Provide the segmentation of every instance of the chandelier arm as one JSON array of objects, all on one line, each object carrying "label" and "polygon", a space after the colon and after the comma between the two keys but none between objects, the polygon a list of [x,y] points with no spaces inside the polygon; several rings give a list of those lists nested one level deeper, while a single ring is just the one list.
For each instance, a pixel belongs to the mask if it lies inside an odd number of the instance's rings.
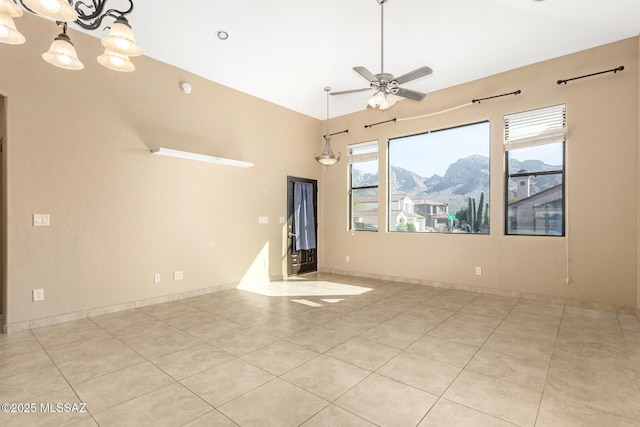
[{"label": "chandelier arm", "polygon": [[19,4],[20,5],[25,9],[31,13],[33,14],[37,14],[37,13],[29,8],[24,4],[23,0],[13,0],[15,4]]},{"label": "chandelier arm", "polygon": [[114,9],[110,9],[103,14],[99,16],[92,18],[86,18],[79,14],[79,19],[73,22],[80,27],[87,30],[95,30],[101,27],[103,20],[108,17],[116,19],[120,16],[119,11]]},{"label": "chandelier arm", "polygon": [[[74,4],[73,0],[68,0],[69,4],[73,6],[79,17],[74,23],[86,30],[96,30],[102,25],[102,21],[107,17],[116,19],[121,16],[124,16],[131,13],[134,8],[133,0],[128,0],[129,6],[127,10],[109,9],[105,12],[106,5],[109,0],[91,0],[90,4],[81,0],[77,0]],[[13,0],[14,4],[18,4],[31,13],[36,14],[37,13],[25,5],[23,0]]]},{"label": "chandelier arm", "polygon": [[[110,9],[104,12],[106,5],[109,0],[91,0],[92,4],[88,4],[81,0],[77,0],[74,7],[79,16],[79,20],[93,20],[102,16],[113,16],[112,13],[115,13],[121,16],[131,13],[134,7],[132,0],[128,0],[129,4],[129,8],[126,10]],[[89,9],[89,12],[84,11]]]}]

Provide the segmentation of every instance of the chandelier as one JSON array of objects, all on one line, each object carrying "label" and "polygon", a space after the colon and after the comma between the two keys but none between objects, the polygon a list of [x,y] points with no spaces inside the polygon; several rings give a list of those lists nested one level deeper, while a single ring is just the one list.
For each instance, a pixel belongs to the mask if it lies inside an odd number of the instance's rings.
[{"label": "chandelier", "polygon": [[110,0],[92,0],[87,3],[81,0],[0,0],[0,42],[8,44],[25,44],[25,38],[17,29],[13,20],[22,16],[24,12],[16,5],[20,4],[23,8],[32,13],[55,21],[62,31],[54,40],[48,51],[41,55],[46,62],[58,67],[71,70],[80,70],[84,68],[84,64],[79,60],[73,44],[67,33],[67,25],[72,22],[86,30],[93,30],[100,29],[105,18],[110,18],[114,20],[107,36],[100,41],[106,50],[97,59],[100,64],[115,71],[130,72],[135,70],[135,66],[128,58],[141,55],[141,49],[137,46],[133,32],[125,16],[133,11],[133,0],[127,0],[129,4],[127,10],[111,9],[106,9],[106,5]]},{"label": "chandelier", "polygon": [[323,151],[320,155],[315,156],[315,160],[321,164],[328,167],[335,164],[339,161],[341,157],[341,152],[336,155],[332,152],[331,143],[331,137],[338,134],[344,133],[348,133],[348,129],[343,131],[330,134],[329,131],[329,92],[331,91],[331,87],[325,87],[324,89],[327,94],[327,109],[326,132],[323,136],[325,141],[325,145]]}]

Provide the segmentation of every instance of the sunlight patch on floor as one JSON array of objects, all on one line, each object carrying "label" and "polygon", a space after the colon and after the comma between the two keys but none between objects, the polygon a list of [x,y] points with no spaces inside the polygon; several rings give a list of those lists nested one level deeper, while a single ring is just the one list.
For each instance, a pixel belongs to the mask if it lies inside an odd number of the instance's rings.
[{"label": "sunlight patch on floor", "polygon": [[322,281],[275,281],[277,282],[259,283],[245,283],[238,285],[237,289],[243,290],[267,296],[297,297],[314,296],[337,296],[360,295],[373,290],[372,288]]},{"label": "sunlight patch on floor", "polygon": [[321,307],[324,305],[305,299],[293,299],[290,301],[313,307]]}]

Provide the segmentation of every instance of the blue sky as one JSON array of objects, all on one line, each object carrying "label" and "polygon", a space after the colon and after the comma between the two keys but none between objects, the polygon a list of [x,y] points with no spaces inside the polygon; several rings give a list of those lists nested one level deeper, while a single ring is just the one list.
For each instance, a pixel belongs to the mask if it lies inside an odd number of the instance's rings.
[{"label": "blue sky", "polygon": [[435,174],[443,176],[450,165],[460,159],[475,154],[490,157],[490,126],[489,121],[475,124],[395,139],[390,140],[390,163],[416,173],[424,177],[429,177]]}]

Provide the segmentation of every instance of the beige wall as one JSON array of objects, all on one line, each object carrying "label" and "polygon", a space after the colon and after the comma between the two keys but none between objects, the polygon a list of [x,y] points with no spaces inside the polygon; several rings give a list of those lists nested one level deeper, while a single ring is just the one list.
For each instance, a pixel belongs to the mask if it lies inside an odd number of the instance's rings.
[{"label": "beige wall", "polygon": [[[637,305],[636,303],[637,310],[637,314],[640,315],[640,237],[639,235],[638,244],[638,272],[637,281],[638,285],[637,290]],[[640,72],[638,78],[639,79],[638,88],[638,116],[637,120],[638,124],[639,144],[640,147]],[[638,37],[638,63],[640,69],[640,37]],[[639,177],[638,190],[640,195],[640,174],[639,172]],[[639,209],[639,222],[640,220],[640,207]],[[639,158],[639,166],[640,164],[640,156]],[[639,197],[639,204],[640,202],[640,196]],[[639,156],[640,154],[640,148],[639,150]]]},{"label": "beige wall", "polygon": [[[332,120],[331,129],[349,128],[349,134],[334,139],[335,149],[346,153],[348,144],[374,140],[380,140],[380,195],[386,195],[386,163],[388,138],[434,130],[485,120],[491,120],[491,232],[490,236],[368,232],[348,233],[347,161],[340,163],[323,176],[323,243],[319,257],[322,269],[442,282],[628,307],[637,305],[638,223],[638,37],[504,73],[429,94],[422,103],[403,101],[385,112],[367,110]],[[567,103],[568,136],[566,164],[567,192],[567,238],[504,236],[504,153],[502,145],[503,115],[562,103]],[[522,95],[495,99],[431,117],[377,126],[365,130],[364,125],[395,118],[415,117],[456,107],[477,98],[510,92],[521,89]],[[624,72],[599,76],[557,86],[556,80],[614,68],[625,65]],[[379,224],[386,224],[386,212],[380,211]],[[475,276],[475,265],[483,268],[483,276]],[[568,271],[566,251],[567,245],[569,252]],[[568,273],[570,285],[564,285]]]},{"label": "beige wall", "polygon": [[[6,264],[5,258],[4,239],[6,225],[5,221],[6,217],[4,202],[3,204],[4,198],[0,197],[0,315],[5,312],[4,301],[5,289],[4,285],[5,279],[4,275]],[[0,139],[2,143],[0,147],[0,196],[4,193],[5,189],[6,178],[4,173],[5,169],[4,160],[5,157],[3,153],[6,139],[6,117],[5,98],[0,95]],[[0,327],[2,329],[4,317],[0,323]]]},{"label": "beige wall", "polygon": [[[16,22],[28,41],[24,46],[0,45],[0,93],[8,99],[7,195],[8,207],[8,299],[7,322],[11,324],[241,281],[247,277],[258,278],[282,276],[283,239],[279,216],[286,216],[286,175],[317,179],[322,171],[310,154],[322,148],[320,121],[202,79],[174,67],[144,57],[133,59],[138,69],[132,74],[115,73],[102,67],[94,60],[101,52],[99,40],[71,31],[71,36],[86,68],[79,72],[60,70],[45,63],[40,57],[58,31],[54,24],[27,15]],[[254,168],[244,169],[150,155],[150,148],[162,146],[254,162]],[[32,227],[33,213],[50,213],[51,227]],[[31,302],[31,289],[44,288],[45,301]],[[190,81],[194,91],[187,97],[178,88],[181,80]],[[184,270],[184,281],[172,281],[172,271]],[[269,225],[258,225],[258,216],[269,216]],[[153,273],[161,273],[161,284],[153,284]]]}]

